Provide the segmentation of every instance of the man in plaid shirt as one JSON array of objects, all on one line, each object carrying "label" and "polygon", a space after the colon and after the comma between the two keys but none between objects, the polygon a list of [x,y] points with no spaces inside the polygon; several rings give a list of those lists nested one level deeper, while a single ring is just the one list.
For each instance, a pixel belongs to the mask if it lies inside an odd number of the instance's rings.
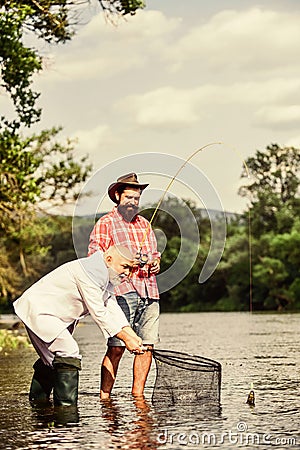
[{"label": "man in plaid shirt", "polygon": [[[130,278],[115,287],[115,294],[118,302],[132,327],[147,347],[151,350],[158,341],[159,301],[159,294],[155,276],[160,271],[160,254],[157,250],[157,244],[155,236],[150,224],[145,218],[137,214],[141,193],[149,184],[139,184],[136,173],[131,173],[118,178],[117,182],[110,185],[108,189],[109,198],[117,204],[112,211],[99,219],[91,231],[88,256],[98,250],[106,251],[111,245],[126,245],[132,253],[137,255],[135,265]],[[102,363],[100,395],[102,399],[109,398],[116,376],[119,363],[125,348],[123,342],[115,338],[109,338],[107,351]],[[145,383],[150,369],[152,358],[152,352],[148,351],[140,355],[136,355],[134,360],[132,394],[136,396],[143,395]]]}]

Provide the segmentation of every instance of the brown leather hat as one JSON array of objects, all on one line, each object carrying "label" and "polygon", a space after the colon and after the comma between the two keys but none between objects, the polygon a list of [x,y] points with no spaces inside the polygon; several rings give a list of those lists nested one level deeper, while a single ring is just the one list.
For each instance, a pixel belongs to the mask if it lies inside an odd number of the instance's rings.
[{"label": "brown leather hat", "polygon": [[118,203],[117,198],[116,200],[115,194],[119,187],[123,186],[125,187],[127,186],[141,189],[142,192],[149,184],[141,184],[138,182],[137,175],[134,173],[130,173],[119,177],[116,182],[111,184],[108,189],[108,194],[111,199],[113,202]]}]

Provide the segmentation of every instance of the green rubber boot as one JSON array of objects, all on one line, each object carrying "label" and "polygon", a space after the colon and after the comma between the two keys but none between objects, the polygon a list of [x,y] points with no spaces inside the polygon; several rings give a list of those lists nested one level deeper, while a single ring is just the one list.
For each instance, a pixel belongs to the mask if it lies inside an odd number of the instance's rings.
[{"label": "green rubber boot", "polygon": [[81,370],[81,362],[78,358],[64,357],[55,357],[53,362],[54,372],[54,379],[53,398],[55,406],[69,406],[77,404],[78,396],[79,370]]},{"label": "green rubber boot", "polygon": [[44,364],[40,358],[33,364],[34,372],[30,388],[29,397],[30,402],[37,403],[43,403],[49,402],[49,398],[54,384],[54,371],[51,367]]}]

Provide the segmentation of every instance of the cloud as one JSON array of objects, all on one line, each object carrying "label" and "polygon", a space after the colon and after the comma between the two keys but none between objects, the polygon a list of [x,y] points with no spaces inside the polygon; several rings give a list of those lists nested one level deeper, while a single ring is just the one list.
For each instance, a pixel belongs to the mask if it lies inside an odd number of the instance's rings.
[{"label": "cloud", "polygon": [[[121,19],[115,27],[110,23],[105,21],[102,14],[93,17],[90,21],[78,34],[80,39],[95,41],[99,35],[108,40],[114,39],[116,41],[120,42],[124,40],[124,38],[135,40],[160,38],[165,36],[177,29],[181,22],[181,18],[166,17],[161,11],[151,10],[146,10],[142,11],[137,11],[136,15],[127,17],[126,20]],[[126,44],[130,44],[130,42],[126,42]]]},{"label": "cloud", "polygon": [[72,138],[76,140],[77,142],[76,148],[79,153],[84,154],[88,154],[93,157],[106,151],[109,147],[112,144],[117,140],[113,135],[112,131],[108,125],[100,125],[92,129],[78,130],[74,132]]},{"label": "cloud", "polygon": [[126,97],[116,105],[124,111],[127,109],[138,125],[147,127],[172,126],[187,124],[195,122],[199,117],[199,112],[196,112],[195,108],[198,103],[193,90],[176,89],[171,87],[164,87],[139,95]]},{"label": "cloud", "polygon": [[70,44],[54,49],[54,55],[45,55],[45,63],[47,70],[41,75],[40,80],[45,83],[54,82],[79,82],[102,80],[106,82],[113,76],[121,77],[125,74],[134,74],[139,85],[143,82],[139,77],[145,76],[147,83],[154,83],[157,78],[161,80],[180,70],[182,75],[173,79],[175,83],[186,83],[187,78],[196,84],[204,80],[215,80],[221,77],[225,80],[241,80],[241,74],[248,79],[256,74],[263,77],[273,71],[276,75],[292,71],[297,74],[300,69],[300,59],[294,56],[300,54],[300,14],[268,10],[256,7],[248,10],[224,10],[213,16],[205,23],[189,28],[184,21],[177,17],[168,17],[159,11],[149,10],[138,11],[137,15],[121,21],[115,26],[104,21],[103,14],[94,15],[87,25],[81,28]]},{"label": "cloud", "polygon": [[226,10],[213,16],[207,23],[194,27],[175,43],[168,53],[170,60],[180,67],[187,61],[201,62],[204,70],[208,67],[221,68],[226,72],[236,68],[253,72],[269,71],[275,69],[285,70],[291,67],[299,67],[299,58],[295,58],[295,54],[300,54],[300,29],[299,24],[300,14],[296,12],[291,13],[279,11],[272,11],[256,7],[246,11]]},{"label": "cloud", "polygon": [[202,86],[183,89],[166,86],[138,95],[127,96],[115,104],[115,109],[139,126],[151,128],[164,127],[176,129],[180,126],[185,127],[193,124],[212,114],[213,108],[224,105],[231,108],[254,107],[257,123],[269,126],[272,120],[276,120],[275,116],[271,117],[270,111],[280,110],[282,115],[277,114],[279,122],[283,116],[285,124],[295,125],[295,120],[299,120],[297,107],[284,104],[300,99],[300,79],[292,79],[288,80],[279,78],[268,81],[245,82],[222,85],[205,84]]},{"label": "cloud", "polygon": [[283,106],[279,106],[263,107],[258,110],[256,114],[256,118],[255,122],[260,125],[258,126],[263,126],[276,129],[281,128],[299,128],[300,118],[300,105],[287,105]]},{"label": "cloud", "polygon": [[144,67],[147,61],[151,55],[157,55],[157,49],[166,46],[166,41],[182,20],[178,18],[168,18],[158,11],[140,11],[136,16],[120,21],[117,27],[105,22],[102,14],[93,17],[87,25],[81,29],[73,40],[71,44],[55,51],[55,55],[45,55],[45,66],[48,70],[45,74],[48,82],[50,78],[54,81],[79,81],[104,78],[106,79],[116,74],[120,75],[127,71]]}]

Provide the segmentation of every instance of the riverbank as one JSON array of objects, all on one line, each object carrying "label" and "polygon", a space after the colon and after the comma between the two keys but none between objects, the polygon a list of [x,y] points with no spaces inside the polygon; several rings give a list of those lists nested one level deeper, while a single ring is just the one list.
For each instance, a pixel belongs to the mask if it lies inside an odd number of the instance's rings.
[{"label": "riverbank", "polygon": [[4,315],[0,317],[0,353],[4,354],[12,350],[22,347],[29,347],[30,345],[24,326],[15,315]]}]

